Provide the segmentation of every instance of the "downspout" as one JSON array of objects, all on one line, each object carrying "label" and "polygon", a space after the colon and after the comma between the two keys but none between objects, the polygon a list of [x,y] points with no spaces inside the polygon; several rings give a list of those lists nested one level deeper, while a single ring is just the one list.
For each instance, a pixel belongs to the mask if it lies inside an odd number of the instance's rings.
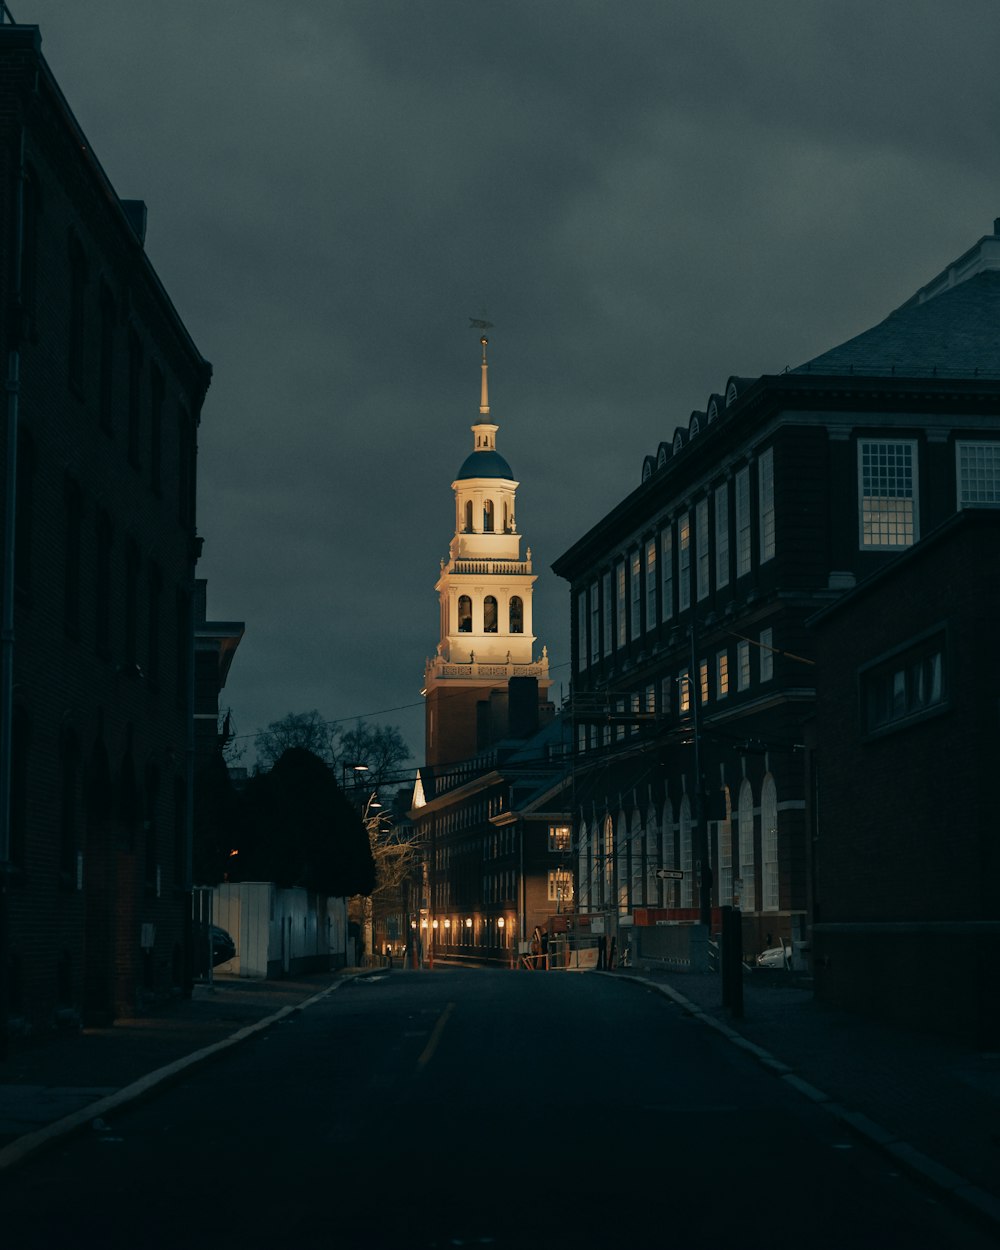
[{"label": "downspout", "polygon": [[23,320],[22,295],[24,186],[25,176],[25,131],[22,123],[19,142],[12,277],[12,297],[7,312],[8,357],[6,382],[7,410],[2,608],[0,623],[0,1059],[6,1058],[8,1051],[9,949],[7,898],[11,851],[11,804],[14,659],[14,628],[17,460],[20,384],[20,340]]}]

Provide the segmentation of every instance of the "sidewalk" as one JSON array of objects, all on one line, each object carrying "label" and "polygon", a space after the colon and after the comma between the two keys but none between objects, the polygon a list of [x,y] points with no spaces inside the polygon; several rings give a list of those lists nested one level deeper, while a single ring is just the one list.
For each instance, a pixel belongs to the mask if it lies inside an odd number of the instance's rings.
[{"label": "sidewalk", "polygon": [[6,1061],[0,1062],[0,1173],[71,1132],[144,1095],[187,1068],[244,1039],[359,974],[361,969],[348,969],[285,980],[253,981],[218,975],[213,986],[195,984],[191,999],[176,999],[153,1008],[148,1016],[120,1021],[113,1026],[50,1039],[33,1046],[14,1048]]},{"label": "sidewalk", "polygon": [[[745,973],[743,1018],[733,1020],[721,1004],[721,984],[718,975],[621,969],[604,975],[632,978],[664,993],[704,1025],[727,1037],[804,1095],[837,1117],[850,1131],[891,1156],[899,1166],[1000,1233],[1000,1053],[983,1054],[932,1036],[886,1026],[815,1002],[810,986],[781,971]],[[929,1020],[935,1011],[934,989],[928,985],[926,1005]]]}]

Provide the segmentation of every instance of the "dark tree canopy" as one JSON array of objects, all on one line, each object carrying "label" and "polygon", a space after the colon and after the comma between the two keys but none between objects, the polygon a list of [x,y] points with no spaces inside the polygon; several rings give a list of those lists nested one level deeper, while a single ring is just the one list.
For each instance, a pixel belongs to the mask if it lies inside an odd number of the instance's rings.
[{"label": "dark tree canopy", "polygon": [[290,713],[280,720],[270,723],[267,728],[258,732],[255,739],[255,746],[259,766],[264,769],[272,768],[288,748],[299,747],[311,752],[329,764],[333,763],[336,730],[322,718],[317,709],[301,713]]},{"label": "dark tree canopy", "polygon": [[295,745],[284,751],[269,772],[258,772],[247,785],[243,808],[245,831],[240,857],[239,874],[242,879],[272,880],[283,886],[302,886],[315,892],[340,897],[369,893],[374,885],[374,867],[368,835],[358,812],[342,792],[329,765],[311,751]]}]

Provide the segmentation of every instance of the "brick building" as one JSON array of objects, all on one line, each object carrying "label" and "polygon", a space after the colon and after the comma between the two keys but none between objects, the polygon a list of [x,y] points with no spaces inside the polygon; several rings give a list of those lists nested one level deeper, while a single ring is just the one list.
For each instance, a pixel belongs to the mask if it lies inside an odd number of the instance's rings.
[{"label": "brick building", "polygon": [[0,455],[7,511],[3,533],[4,613],[13,630],[3,651],[0,792],[5,907],[0,922],[0,1007],[12,1030],[45,1031],[60,1023],[102,1022],[133,1011],[146,996],[182,990],[189,975],[190,806],[193,741],[193,588],[200,541],[195,528],[196,433],[210,373],[144,253],[145,204],[118,199],[42,56],[36,27],[0,24],[0,290],[8,389],[6,449]]},{"label": "brick building", "polygon": [[[1000,669],[995,661],[997,622],[1000,618],[1000,510],[965,509],[813,619],[818,673],[815,722],[809,734],[813,863],[811,911],[816,997],[864,1013],[952,1033],[984,1048],[995,1048],[1000,1038],[1000,848],[996,834],[993,770],[1000,759]],[[927,985],[934,986],[935,1012],[926,1012]],[[992,503],[1000,503],[995,479]]]},{"label": "brick building", "polygon": [[553,565],[571,589],[575,745],[574,842],[580,907],[606,915],[611,928],[675,921],[718,923],[717,906],[736,903],[742,907],[745,950],[751,954],[782,938],[804,939],[810,899],[803,731],[815,708],[818,657],[807,620],[962,508],[995,491],[1000,480],[1000,223],[997,228],[877,326],[798,368],[777,376],[733,377],[643,462],[640,484]]}]

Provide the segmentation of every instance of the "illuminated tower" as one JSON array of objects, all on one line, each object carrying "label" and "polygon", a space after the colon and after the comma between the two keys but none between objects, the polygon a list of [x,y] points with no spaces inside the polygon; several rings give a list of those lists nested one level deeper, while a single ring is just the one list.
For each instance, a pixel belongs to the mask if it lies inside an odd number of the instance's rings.
[{"label": "illuminated tower", "polygon": [[[521,704],[528,690],[536,703],[544,703],[549,686],[547,650],[535,661],[532,610],[533,576],[530,547],[522,560],[515,508],[517,483],[507,462],[496,449],[497,425],[490,421],[487,373],[487,338],[482,339],[480,419],[472,426],[474,445],[452,484],[455,497],[455,532],[436,584],[440,606],[440,635],[436,655],[426,663],[424,689],[426,704],[426,761],[432,765],[468,758],[504,732],[508,717],[513,728],[525,712]],[[507,690],[511,678],[532,677],[535,683],[519,683]]]}]

